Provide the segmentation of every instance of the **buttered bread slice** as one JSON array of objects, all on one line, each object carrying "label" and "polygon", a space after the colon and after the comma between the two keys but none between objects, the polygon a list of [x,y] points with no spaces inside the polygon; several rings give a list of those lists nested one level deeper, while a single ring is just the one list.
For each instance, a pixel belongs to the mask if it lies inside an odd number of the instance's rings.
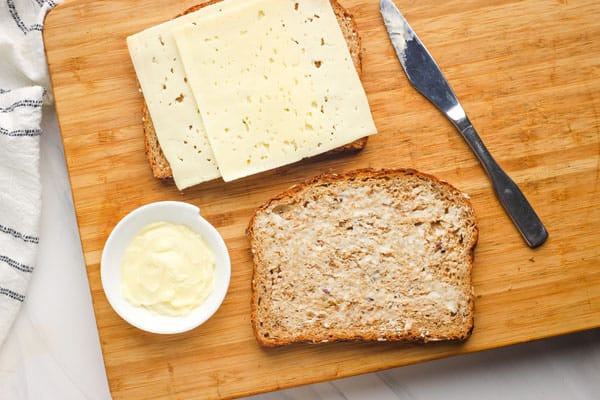
[{"label": "buttered bread slice", "polygon": [[350,340],[373,341],[412,341],[465,340],[472,332],[474,303],[471,276],[472,261],[478,234],[474,212],[467,197],[457,189],[431,176],[411,170],[375,170],[367,169],[336,175],[323,175],[295,187],[271,200],[256,211],[247,229],[254,260],[252,307],[251,321],[256,338],[261,345],[274,346],[298,342],[320,342]]}]

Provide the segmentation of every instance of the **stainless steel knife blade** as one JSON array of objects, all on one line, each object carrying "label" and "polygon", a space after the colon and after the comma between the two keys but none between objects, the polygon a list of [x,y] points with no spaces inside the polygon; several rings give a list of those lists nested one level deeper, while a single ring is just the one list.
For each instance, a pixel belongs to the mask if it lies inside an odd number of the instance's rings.
[{"label": "stainless steel knife blade", "polygon": [[490,179],[500,202],[528,245],[533,248],[542,245],[548,237],[548,232],[528,201],[522,192],[515,183],[500,167],[489,152],[468,118],[462,106],[432,56],[415,33],[402,14],[391,0],[380,0],[380,11],[391,41],[400,62],[410,82],[418,91],[438,108],[450,120],[466,141],[479,160]]}]

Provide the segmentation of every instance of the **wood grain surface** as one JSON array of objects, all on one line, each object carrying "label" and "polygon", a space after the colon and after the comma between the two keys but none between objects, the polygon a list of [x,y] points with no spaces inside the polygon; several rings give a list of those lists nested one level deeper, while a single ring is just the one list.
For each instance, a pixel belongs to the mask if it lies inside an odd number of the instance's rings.
[{"label": "wood grain surface", "polygon": [[[551,237],[543,247],[532,251],[526,246],[497,201],[482,168],[451,124],[408,84],[383,27],[376,0],[339,0],[355,17],[364,42],[363,81],[379,132],[361,153],[306,161],[227,184],[216,181],[180,193],[171,181],[154,180],[144,156],[140,109],[143,102],[125,44],[126,36],[170,18],[198,1],[109,0],[105,1],[77,0],[60,4],[47,16],[44,38],[89,281],[111,391],[115,399],[185,399],[230,398],[326,380],[537,339],[600,326],[600,19],[600,2],[591,0],[571,1],[400,1],[396,2],[438,62],[494,157],[520,186],[548,228]],[[249,320],[252,261],[244,232],[253,209],[290,186],[323,171],[346,171],[361,167],[410,167],[438,176],[470,194],[480,225],[480,240],[476,251],[473,278],[476,295],[475,331],[465,344],[440,343],[424,345],[346,343],[261,349],[254,339]],[[99,262],[105,240],[119,219],[136,207],[157,200],[181,200],[195,204],[224,237],[232,258],[232,282],[223,306],[206,324],[186,334],[163,336],[141,332],[120,319],[107,302],[100,283]]]}]

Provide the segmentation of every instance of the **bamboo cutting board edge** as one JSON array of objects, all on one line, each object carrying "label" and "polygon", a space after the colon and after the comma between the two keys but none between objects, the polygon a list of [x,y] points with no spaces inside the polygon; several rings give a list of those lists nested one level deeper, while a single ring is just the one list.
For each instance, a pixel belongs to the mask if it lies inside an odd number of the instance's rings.
[{"label": "bamboo cutting board edge", "polygon": [[[443,118],[401,79],[401,71],[383,32],[374,4],[358,0],[341,2],[356,16],[365,49],[363,79],[380,133],[371,139],[364,152],[356,156],[304,162],[240,182],[225,185],[213,182],[180,195],[171,184],[153,181],[140,148],[139,97],[123,40],[126,34],[181,11],[185,5],[158,5],[149,0],[92,2],[79,0],[61,4],[48,15],[44,37],[80,233],[109,381],[114,398],[209,397],[237,397],[543,338],[600,326],[600,274],[591,269],[600,258],[593,246],[600,244],[592,223],[600,217],[594,205],[599,203],[598,159],[598,101],[593,54],[600,54],[598,46],[588,42],[592,57],[571,46],[567,38],[586,36],[572,25],[562,29],[552,23],[550,18],[585,18],[577,6],[562,10],[560,4],[541,1],[529,5],[510,2],[483,7],[472,1],[450,12],[441,5],[437,14],[428,10],[426,5],[410,7],[416,30],[429,36],[428,45],[448,74],[471,117],[486,135],[486,142],[522,188],[549,227],[551,238],[542,249],[528,251],[497,204],[483,173],[464,144]],[[274,351],[257,349],[249,328],[249,254],[241,231],[254,207],[286,187],[320,171],[390,165],[415,167],[445,178],[471,194],[481,228],[473,275],[476,292],[476,327],[472,338],[463,344],[436,344],[428,346],[334,344],[319,347],[299,346]],[[199,205],[225,238],[234,261],[232,285],[224,306],[206,327],[183,336],[159,338],[139,332],[123,323],[108,306],[99,282],[99,258],[105,237],[119,219],[138,205],[158,199],[179,199]],[[476,23],[463,35],[475,50],[461,54],[464,43],[442,48],[446,41],[435,32],[461,29],[462,24],[444,25],[446,20],[468,22],[477,16],[507,25],[518,44],[530,46],[527,54],[535,55],[553,47],[558,59],[532,60],[531,65],[514,61],[511,78],[525,87],[520,98],[510,94],[511,83],[493,85],[488,77],[498,72],[489,61],[501,56],[481,56],[492,33]],[[549,12],[537,21],[547,29],[534,40],[520,35],[516,27],[498,16],[509,11],[526,11],[533,6]],[[554,68],[554,75],[539,77],[540,71],[557,64],[560,51],[586,69],[577,75]],[[494,113],[494,109],[513,107],[513,114],[524,116],[515,105],[526,108],[532,98],[537,104],[526,109],[525,122]],[[582,117],[565,119],[560,101],[570,101]],[[431,134],[433,143],[424,145],[402,131]],[[544,86],[553,80],[559,83],[563,100],[550,101],[559,89]],[[398,115],[393,98],[403,98],[406,112]],[[542,135],[548,126],[573,136]],[[300,356],[313,368],[309,371],[292,364]],[[565,221],[562,214],[573,210],[573,221]],[[495,133],[504,123],[514,127],[504,128],[505,136]],[[119,169],[126,165],[129,177],[123,177]],[[578,251],[573,240],[588,248]],[[508,46],[496,45],[496,50],[507,51]],[[466,79],[466,72],[482,71]],[[516,129],[528,135],[525,142]],[[523,146],[510,146],[508,139]],[[109,95],[119,95],[116,103]],[[505,152],[498,144],[510,147]]]}]

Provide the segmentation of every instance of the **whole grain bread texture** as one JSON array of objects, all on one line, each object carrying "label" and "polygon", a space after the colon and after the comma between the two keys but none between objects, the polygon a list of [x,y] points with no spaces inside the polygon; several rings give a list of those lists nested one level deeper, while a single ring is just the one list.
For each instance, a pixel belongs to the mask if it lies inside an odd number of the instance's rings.
[{"label": "whole grain bread texture", "polygon": [[269,347],[299,342],[370,341],[403,341],[420,342],[468,339],[473,328],[474,298],[471,282],[471,270],[478,233],[475,215],[467,195],[432,176],[408,169],[363,169],[341,174],[325,174],[293,187],[257,209],[250,221],[247,231],[254,262],[252,285],[251,320],[256,339],[261,345]]},{"label": "whole grain bread texture", "polygon": [[[144,102],[142,109],[142,122],[144,135],[145,149],[145,153],[155,178],[162,179],[172,178],[172,171],[168,162],[160,146],[146,103]],[[356,24],[351,14],[335,0],[330,0],[331,4],[348,46],[354,64],[359,75],[359,77],[362,73],[362,52],[361,41]],[[367,143],[367,136],[346,145],[336,148],[327,153],[332,154],[346,152],[357,152],[363,149]],[[190,7],[177,17],[190,13],[209,5],[220,2],[222,0],[212,0]]]}]

